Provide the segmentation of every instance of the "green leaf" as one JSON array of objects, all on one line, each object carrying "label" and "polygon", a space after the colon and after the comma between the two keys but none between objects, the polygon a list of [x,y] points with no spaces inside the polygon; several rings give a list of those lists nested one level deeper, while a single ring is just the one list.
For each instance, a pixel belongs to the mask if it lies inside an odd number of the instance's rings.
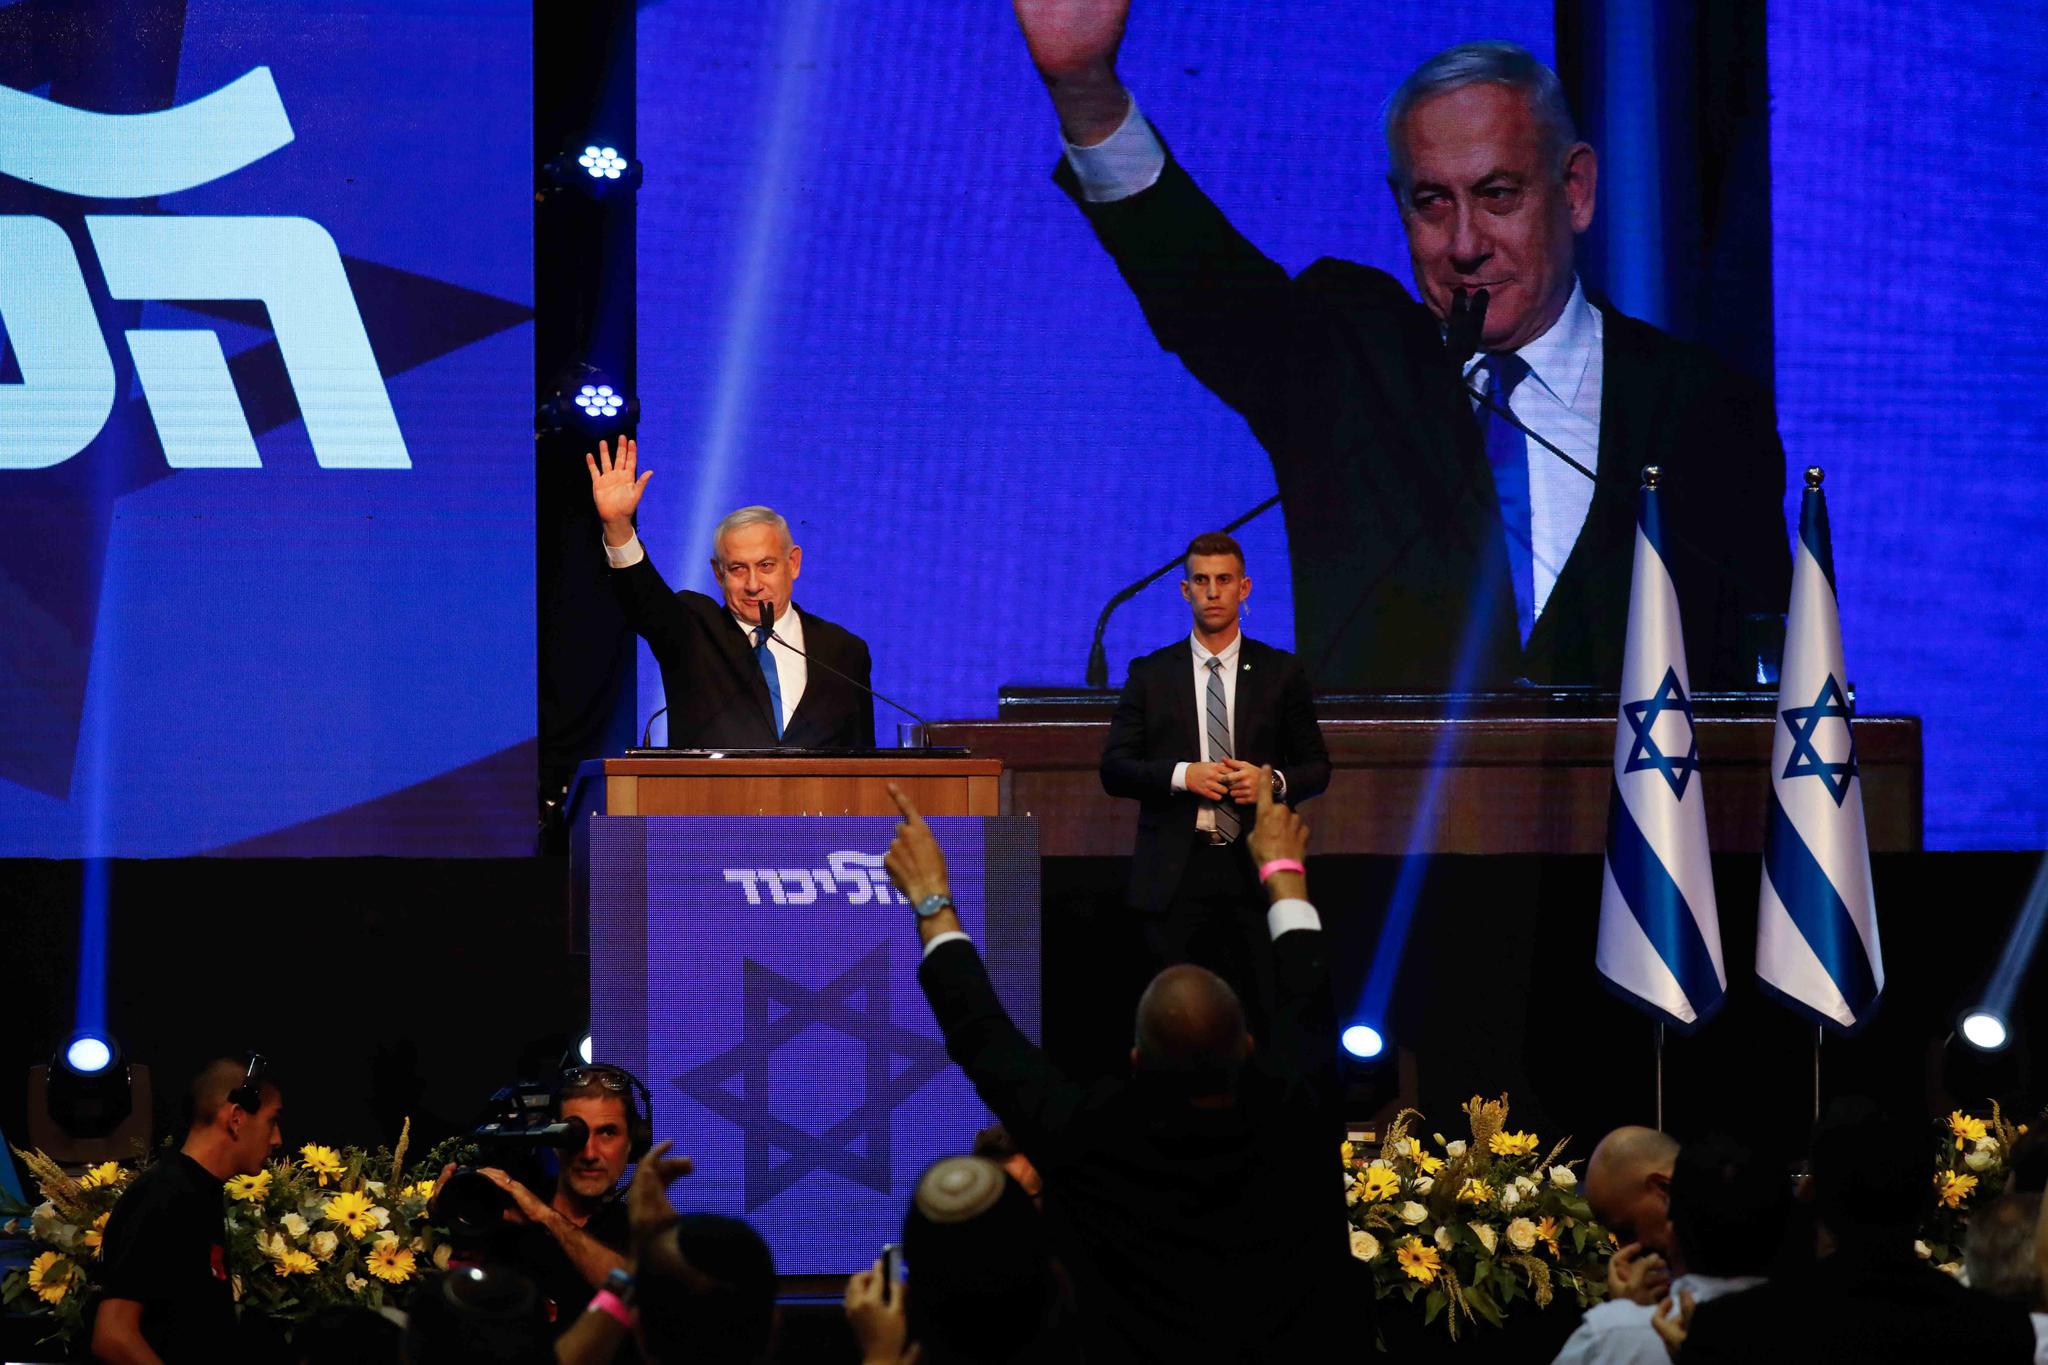
[{"label": "green leaf", "polygon": [[1441,1314],[1447,1303],[1446,1297],[1441,1291],[1432,1289],[1427,1294],[1424,1301],[1424,1326],[1430,1325]]},{"label": "green leaf", "polygon": [[1503,1325],[1500,1309],[1489,1294],[1482,1288],[1476,1285],[1465,1287],[1463,1294],[1464,1300],[1478,1316],[1497,1327]]}]

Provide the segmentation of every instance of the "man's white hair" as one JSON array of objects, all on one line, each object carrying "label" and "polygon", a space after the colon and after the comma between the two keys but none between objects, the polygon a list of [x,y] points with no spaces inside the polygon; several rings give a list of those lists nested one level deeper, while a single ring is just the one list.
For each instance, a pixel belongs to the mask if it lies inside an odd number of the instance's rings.
[{"label": "man's white hair", "polygon": [[1456,45],[1432,56],[1410,73],[1387,101],[1383,116],[1383,128],[1389,156],[1389,182],[1397,189],[1405,189],[1409,169],[1401,139],[1401,124],[1414,107],[1429,98],[1478,84],[1503,84],[1522,93],[1544,136],[1547,152],[1561,174],[1566,152],[1580,140],[1557,73],[1519,45],[1503,41],[1480,41]]},{"label": "man's white hair", "polygon": [[738,509],[730,513],[718,523],[714,530],[712,560],[714,568],[722,568],[723,542],[729,533],[750,525],[764,524],[773,526],[780,533],[785,553],[794,547],[793,537],[786,519],[771,508],[760,504]]}]

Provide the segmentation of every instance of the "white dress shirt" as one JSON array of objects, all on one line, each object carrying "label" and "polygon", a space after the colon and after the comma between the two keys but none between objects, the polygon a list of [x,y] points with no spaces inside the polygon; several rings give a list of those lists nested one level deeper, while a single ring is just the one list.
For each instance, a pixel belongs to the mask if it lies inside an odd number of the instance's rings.
[{"label": "white dress shirt", "polygon": [[[806,691],[808,673],[806,656],[797,652],[806,648],[801,614],[792,601],[786,612],[776,618],[768,649],[775,662],[782,703],[782,718],[785,731]],[[615,569],[628,568],[640,562],[646,555],[636,533],[624,546],[615,547],[606,542],[604,547],[608,562]],[[732,618],[745,634],[747,645],[751,649],[759,629],[758,619],[749,622],[735,613]]]},{"label": "white dress shirt", "polygon": [[[1524,424],[1597,473],[1603,373],[1603,321],[1575,277],[1572,295],[1556,324],[1516,353],[1531,366],[1531,376],[1517,386],[1507,407]],[[1593,483],[1532,441],[1529,446],[1534,615],[1539,618],[1590,511]],[[1155,184],[1165,164],[1165,150],[1133,100],[1123,124],[1103,142],[1086,148],[1063,143],[1066,157],[1088,202],[1112,202],[1137,193]],[[1467,367],[1468,375],[1480,358],[1475,356]]]},{"label": "white dress shirt", "polygon": [[[1552,1365],[1670,1365],[1671,1357],[1653,1325],[1654,1308],[1625,1300],[1609,1300],[1588,1310]],[[1676,1277],[1668,1289],[1673,1302],[1682,1302],[1681,1295],[1689,1291],[1699,1303],[1764,1284],[1764,1277],[1720,1277],[1691,1274]]]},{"label": "white dress shirt", "polygon": [[[1190,641],[1194,679],[1199,759],[1194,761],[1211,763],[1219,761],[1219,756],[1212,752],[1206,718],[1206,700],[1209,678],[1208,662],[1212,657],[1222,662],[1220,671],[1225,702],[1226,725],[1235,749],[1236,719],[1235,695],[1239,653],[1243,637],[1241,629],[1223,650],[1212,655],[1191,632]],[[1215,807],[1205,800],[1197,812],[1197,829],[1205,833],[1215,829]],[[1176,762],[1170,778],[1170,787],[1174,792],[1187,791],[1186,773],[1192,761]]]}]

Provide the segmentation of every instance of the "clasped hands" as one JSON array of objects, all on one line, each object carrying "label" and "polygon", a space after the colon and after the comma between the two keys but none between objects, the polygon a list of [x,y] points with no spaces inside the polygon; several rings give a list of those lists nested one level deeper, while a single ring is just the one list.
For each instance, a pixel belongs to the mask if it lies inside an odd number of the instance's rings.
[{"label": "clasped hands", "polygon": [[1226,759],[1216,762],[1189,763],[1185,775],[1186,790],[1211,801],[1229,799],[1240,804],[1251,805],[1257,802],[1261,784],[1270,786],[1268,770],[1238,759]]}]

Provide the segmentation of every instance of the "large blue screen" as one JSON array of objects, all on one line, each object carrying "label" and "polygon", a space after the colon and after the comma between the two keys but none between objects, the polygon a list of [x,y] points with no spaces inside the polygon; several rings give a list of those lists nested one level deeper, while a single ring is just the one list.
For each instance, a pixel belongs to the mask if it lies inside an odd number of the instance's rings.
[{"label": "large blue screen", "polygon": [[532,568],[531,41],[526,7],[486,1],[191,0],[186,2],[0,5],[0,574],[0,856],[161,856],[211,852],[485,854],[522,852],[529,841],[535,704]]}]

